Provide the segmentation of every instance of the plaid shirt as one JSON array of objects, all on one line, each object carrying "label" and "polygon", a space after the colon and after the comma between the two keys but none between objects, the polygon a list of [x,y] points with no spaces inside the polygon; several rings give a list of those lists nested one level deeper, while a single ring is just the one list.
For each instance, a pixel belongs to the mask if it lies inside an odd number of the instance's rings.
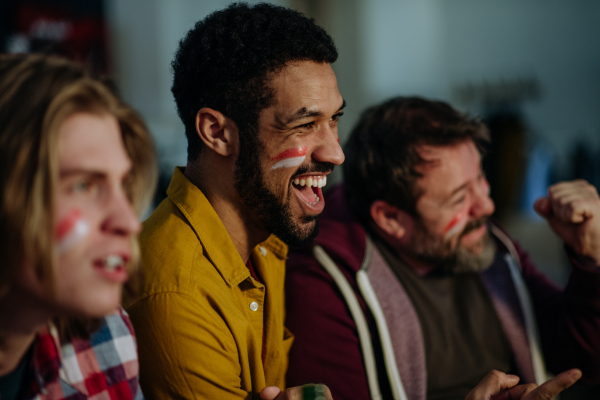
[{"label": "plaid shirt", "polygon": [[30,391],[22,398],[29,399],[67,399],[71,400],[88,398],[98,400],[127,399],[143,399],[138,380],[139,369],[136,343],[132,325],[126,312],[121,309],[115,313],[104,318],[102,326],[92,334],[89,340],[76,339],[61,346],[56,329],[52,325],[38,334],[33,353]]}]

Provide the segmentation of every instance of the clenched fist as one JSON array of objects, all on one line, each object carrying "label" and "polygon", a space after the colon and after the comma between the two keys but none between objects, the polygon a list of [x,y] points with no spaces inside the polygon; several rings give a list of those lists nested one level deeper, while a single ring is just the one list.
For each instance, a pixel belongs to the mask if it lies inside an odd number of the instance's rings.
[{"label": "clenched fist", "polygon": [[536,212],[545,218],[556,233],[563,240],[578,254],[589,257],[594,260],[596,265],[600,267],[600,197],[595,187],[583,180],[574,180],[576,181],[562,182],[551,186],[548,191],[548,196],[537,200],[534,205]]}]

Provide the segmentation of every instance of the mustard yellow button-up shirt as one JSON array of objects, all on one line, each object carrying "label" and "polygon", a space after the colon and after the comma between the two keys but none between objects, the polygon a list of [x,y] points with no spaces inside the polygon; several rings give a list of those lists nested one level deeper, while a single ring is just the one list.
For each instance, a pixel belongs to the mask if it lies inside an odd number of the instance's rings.
[{"label": "mustard yellow button-up shirt", "polygon": [[[145,223],[140,237],[145,284],[139,297],[127,305],[137,336],[140,362],[140,382],[145,396],[150,399],[174,398],[224,400],[231,399],[260,399],[259,392],[266,386],[274,385],[284,389],[288,355],[293,338],[284,327],[284,265],[287,253],[287,246],[273,235],[255,248],[251,256],[251,261],[263,284],[253,279],[220,219],[202,192],[185,177],[181,169],[176,168],[166,198]],[[264,328],[266,355],[264,370],[261,358]]]}]

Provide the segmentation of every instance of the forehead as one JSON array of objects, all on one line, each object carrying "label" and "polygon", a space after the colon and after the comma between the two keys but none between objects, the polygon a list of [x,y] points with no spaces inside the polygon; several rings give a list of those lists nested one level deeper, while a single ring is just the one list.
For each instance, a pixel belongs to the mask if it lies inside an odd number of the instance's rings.
[{"label": "forehead", "polygon": [[324,114],[331,114],[336,112],[342,104],[343,100],[338,88],[335,73],[329,64],[310,61],[302,61],[288,64],[272,78],[270,84],[275,93],[273,105],[264,112],[271,113],[277,118],[285,121],[285,117],[302,110],[304,108],[307,112],[318,111]]},{"label": "forehead", "polygon": [[417,179],[417,186],[422,194],[421,198],[425,198],[429,196],[445,196],[461,186],[475,179],[479,176],[481,168],[481,156],[473,141],[469,140],[458,144],[447,146],[433,146],[423,145],[418,150],[420,156],[427,162],[415,169],[424,176]]},{"label": "forehead", "polygon": [[131,163],[124,146],[119,125],[115,117],[109,114],[95,114],[83,112],[78,112],[68,117],[61,125],[59,129],[59,153],[61,170],[70,169],[87,169],[99,172],[111,172],[120,173],[129,170]]}]

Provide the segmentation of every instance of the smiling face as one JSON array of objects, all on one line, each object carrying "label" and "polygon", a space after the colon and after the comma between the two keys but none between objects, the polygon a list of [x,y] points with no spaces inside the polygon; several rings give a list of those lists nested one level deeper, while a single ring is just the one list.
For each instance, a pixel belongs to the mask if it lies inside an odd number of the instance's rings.
[{"label": "smiling face", "polygon": [[412,256],[432,265],[444,265],[447,269],[457,272],[477,271],[490,265],[495,253],[495,247],[489,235],[486,224],[487,218],[494,213],[494,204],[489,195],[489,185],[481,168],[481,155],[472,141],[467,141],[456,145],[440,147],[430,146],[422,146],[419,151],[421,157],[428,162],[417,169],[424,175],[417,180],[417,187],[422,193],[415,206],[419,217],[414,223],[414,227],[408,236],[409,248]]},{"label": "smiling face", "polygon": [[24,275],[20,281],[21,286],[55,315],[69,315],[99,317],[111,312],[120,304],[123,284],[128,279],[127,264],[131,257],[133,236],[139,232],[140,225],[124,190],[131,167],[131,162],[126,152],[117,120],[108,114],[75,113],[66,119],[59,128],[59,182],[56,192],[54,215],[55,223],[55,243],[58,256],[58,268],[55,275],[55,295],[49,292],[29,268],[24,268]]},{"label": "smiling face", "polygon": [[343,163],[344,157],[338,139],[337,125],[344,106],[344,101],[338,89],[335,75],[330,65],[306,61],[289,64],[276,74],[270,83],[275,95],[271,106],[260,113],[257,144],[259,154],[255,157],[247,157],[244,162],[238,164],[236,170],[236,188],[246,207],[250,208],[269,232],[275,234],[289,245],[298,246],[310,242],[317,232],[317,218],[325,206],[321,188],[326,184],[326,176],[332,171],[334,166]]}]

